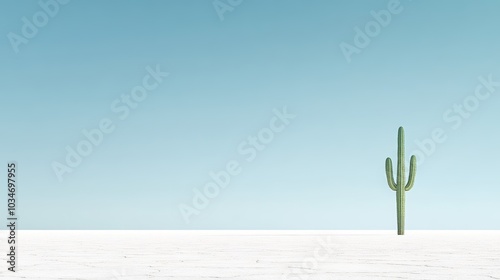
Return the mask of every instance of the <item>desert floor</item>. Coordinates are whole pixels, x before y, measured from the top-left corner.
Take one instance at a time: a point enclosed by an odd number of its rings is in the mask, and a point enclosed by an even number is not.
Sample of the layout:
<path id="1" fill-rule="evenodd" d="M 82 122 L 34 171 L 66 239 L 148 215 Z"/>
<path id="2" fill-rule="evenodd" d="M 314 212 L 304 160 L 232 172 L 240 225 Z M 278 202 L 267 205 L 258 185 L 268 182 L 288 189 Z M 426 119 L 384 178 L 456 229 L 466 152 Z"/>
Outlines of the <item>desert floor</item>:
<path id="1" fill-rule="evenodd" d="M 407 231 L 406 236 L 397 236 L 394 231 L 22 231 L 18 232 L 17 272 L 13 273 L 7 270 L 7 231 L 0 231 L 1 262 L 0 279 L 121 279 L 245 279 L 272 280 L 289 279 L 302 280 L 313 279 L 500 279 L 500 231 Z"/>

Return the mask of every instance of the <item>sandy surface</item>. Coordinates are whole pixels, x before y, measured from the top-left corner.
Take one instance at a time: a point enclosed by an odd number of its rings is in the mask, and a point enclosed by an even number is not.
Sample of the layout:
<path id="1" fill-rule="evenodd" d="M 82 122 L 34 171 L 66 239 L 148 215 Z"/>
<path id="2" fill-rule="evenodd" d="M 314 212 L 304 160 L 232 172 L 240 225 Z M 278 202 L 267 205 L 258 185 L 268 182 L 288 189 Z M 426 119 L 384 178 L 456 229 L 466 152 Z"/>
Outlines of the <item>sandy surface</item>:
<path id="1" fill-rule="evenodd" d="M 2 268 L 0 272 L 0 279 L 157 279 L 257 279 L 261 280 L 302 279 L 500 279 L 500 231 L 408 231 L 406 236 L 397 236 L 393 231 L 174 231 L 19 231 L 18 269 L 17 273 L 8 272 L 6 262 L 7 232 L 2 230 L 0 238 Z"/>

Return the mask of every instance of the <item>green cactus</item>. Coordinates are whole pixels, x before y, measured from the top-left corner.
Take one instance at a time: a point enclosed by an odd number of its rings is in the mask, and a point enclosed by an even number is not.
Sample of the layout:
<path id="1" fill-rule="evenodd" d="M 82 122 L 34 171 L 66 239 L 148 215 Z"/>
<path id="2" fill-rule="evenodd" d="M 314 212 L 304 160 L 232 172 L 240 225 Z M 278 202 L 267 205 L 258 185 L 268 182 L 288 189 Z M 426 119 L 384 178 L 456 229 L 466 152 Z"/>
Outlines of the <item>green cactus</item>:
<path id="1" fill-rule="evenodd" d="M 403 127 L 400 127 L 398 133 L 398 153 L 397 176 L 397 182 L 394 181 L 393 173 L 392 160 L 389 158 L 386 159 L 386 174 L 389 187 L 394 191 L 396 191 L 397 219 L 398 231 L 398 235 L 404 235 L 405 215 L 405 192 L 411 190 L 413 186 L 416 172 L 416 158 L 413 154 L 410 161 L 410 169 L 408 181 L 405 185 L 405 152 L 404 131 Z"/>

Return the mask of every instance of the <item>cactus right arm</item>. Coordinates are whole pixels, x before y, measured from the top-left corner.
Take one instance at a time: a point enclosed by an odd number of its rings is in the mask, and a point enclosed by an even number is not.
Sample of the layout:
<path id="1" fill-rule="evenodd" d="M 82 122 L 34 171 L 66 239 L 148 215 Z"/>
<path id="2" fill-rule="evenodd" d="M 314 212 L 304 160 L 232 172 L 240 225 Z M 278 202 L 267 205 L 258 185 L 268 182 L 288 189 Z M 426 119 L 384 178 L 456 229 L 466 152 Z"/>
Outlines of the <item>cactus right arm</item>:
<path id="1" fill-rule="evenodd" d="M 416 158 L 414 154 L 411 158 L 410 163 L 410 170 L 408 182 L 406 186 L 405 187 L 405 191 L 410 191 L 412 188 L 414 184 L 415 177 L 416 171 Z"/>
<path id="2" fill-rule="evenodd" d="M 396 191 L 396 184 L 394 180 L 393 173 L 392 159 L 388 158 L 386 160 L 386 171 L 387 181 L 390 188 L 394 191 Z"/>

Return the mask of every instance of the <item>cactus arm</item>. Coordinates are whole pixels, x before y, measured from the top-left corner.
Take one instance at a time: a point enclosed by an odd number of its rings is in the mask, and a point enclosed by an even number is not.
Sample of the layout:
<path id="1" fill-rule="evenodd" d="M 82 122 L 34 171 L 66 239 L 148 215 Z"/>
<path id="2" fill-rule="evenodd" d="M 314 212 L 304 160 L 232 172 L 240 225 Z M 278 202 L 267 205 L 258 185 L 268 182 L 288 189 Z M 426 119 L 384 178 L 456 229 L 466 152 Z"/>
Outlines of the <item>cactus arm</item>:
<path id="1" fill-rule="evenodd" d="M 405 191 L 407 191 L 411 190 L 414 184 L 415 177 L 416 173 L 416 158 L 414 155 L 411 157 L 410 164 L 410 169 L 408 181 L 405 187 Z"/>
<path id="2" fill-rule="evenodd" d="M 389 186 L 391 190 L 396 191 L 396 184 L 394 180 L 393 173 L 392 159 L 388 158 L 386 160 L 386 171 L 387 181 Z"/>

